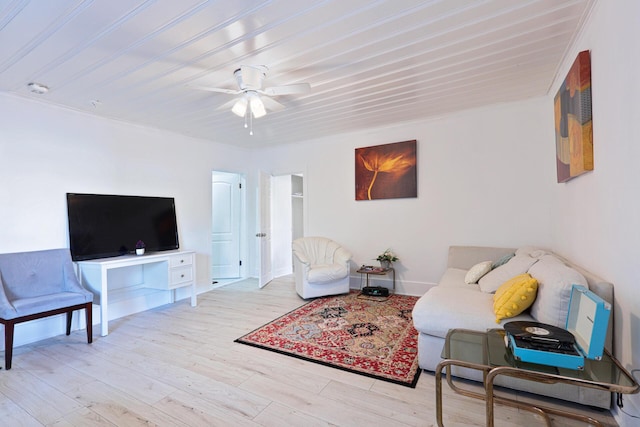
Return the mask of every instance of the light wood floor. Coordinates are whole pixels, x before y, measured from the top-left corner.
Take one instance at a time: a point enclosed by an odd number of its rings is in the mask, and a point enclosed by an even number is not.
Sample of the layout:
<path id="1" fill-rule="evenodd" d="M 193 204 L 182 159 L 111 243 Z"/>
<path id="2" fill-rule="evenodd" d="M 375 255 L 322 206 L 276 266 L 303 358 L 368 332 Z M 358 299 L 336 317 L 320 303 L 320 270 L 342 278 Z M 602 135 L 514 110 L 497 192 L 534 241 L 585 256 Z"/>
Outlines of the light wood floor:
<path id="1" fill-rule="evenodd" d="M 186 300 L 110 322 L 110 334 L 104 338 L 96 334 L 93 344 L 87 345 L 85 331 L 74 331 L 70 337 L 61 336 L 14 349 L 13 370 L 0 372 L 0 426 L 12 426 L 219 426 L 433 426 L 435 422 L 434 374 L 423 372 L 415 390 L 243 345 L 234 343 L 234 339 L 303 304 L 295 292 L 292 277 L 276 280 L 260 291 L 252 279 L 215 289 L 199 296 L 198 307 L 192 308 Z M 445 425 L 450 426 L 484 425 L 484 407 L 481 401 L 453 395 L 448 389 L 445 395 Z M 536 426 L 541 421 L 531 414 L 499 405 L 496 409 L 497 426 Z M 615 424 L 607 412 L 592 412 L 596 417 L 611 425 Z M 564 419 L 556 425 L 568 425 Z"/>

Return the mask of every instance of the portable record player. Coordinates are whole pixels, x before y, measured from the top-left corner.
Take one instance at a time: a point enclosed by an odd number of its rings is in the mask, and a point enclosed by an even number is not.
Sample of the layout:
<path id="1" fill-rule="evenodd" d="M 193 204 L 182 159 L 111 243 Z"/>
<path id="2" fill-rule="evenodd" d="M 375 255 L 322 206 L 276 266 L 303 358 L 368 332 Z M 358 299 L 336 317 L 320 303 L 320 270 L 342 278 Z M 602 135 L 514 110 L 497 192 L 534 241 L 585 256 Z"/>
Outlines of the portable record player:
<path id="1" fill-rule="evenodd" d="M 389 295 L 389 289 L 384 287 L 378 286 L 367 286 L 362 288 L 361 293 L 362 295 L 371 296 L 388 297 Z"/>
<path id="2" fill-rule="evenodd" d="M 583 286 L 573 284 L 565 329 L 541 323 L 521 321 L 507 322 L 504 326 L 506 333 L 506 340 L 516 359 L 520 361 L 578 370 L 584 369 L 584 358 L 598 360 L 602 357 L 611 308 L 610 304 L 606 302 Z"/>

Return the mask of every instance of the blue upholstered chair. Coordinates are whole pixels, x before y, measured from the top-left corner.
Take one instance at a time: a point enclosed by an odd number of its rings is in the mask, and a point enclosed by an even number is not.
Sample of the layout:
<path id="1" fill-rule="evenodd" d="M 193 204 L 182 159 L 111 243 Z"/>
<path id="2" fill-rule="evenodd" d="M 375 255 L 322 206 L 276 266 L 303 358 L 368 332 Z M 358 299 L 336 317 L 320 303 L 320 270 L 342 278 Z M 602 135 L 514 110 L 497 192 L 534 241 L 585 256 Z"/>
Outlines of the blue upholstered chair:
<path id="1" fill-rule="evenodd" d="M 76 310 L 85 309 L 87 328 L 87 342 L 92 343 L 92 308 L 93 294 L 82 287 L 75 275 L 69 249 L 53 249 L 40 251 L 16 253 L 0 254 L 0 323 L 4 324 L 5 340 L 5 369 L 11 369 L 14 331 L 15 324 L 49 316 L 66 313 L 66 335 L 70 335 L 72 312 Z"/>

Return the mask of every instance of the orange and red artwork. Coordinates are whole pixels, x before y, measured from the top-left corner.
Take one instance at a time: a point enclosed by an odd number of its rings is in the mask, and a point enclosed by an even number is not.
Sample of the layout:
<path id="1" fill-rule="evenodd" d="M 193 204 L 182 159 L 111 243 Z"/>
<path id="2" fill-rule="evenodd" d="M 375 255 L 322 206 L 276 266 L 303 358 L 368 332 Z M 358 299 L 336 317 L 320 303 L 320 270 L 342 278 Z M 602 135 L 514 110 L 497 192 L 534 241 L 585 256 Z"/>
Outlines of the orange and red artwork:
<path id="1" fill-rule="evenodd" d="M 594 168 L 593 148 L 590 55 L 589 51 L 582 51 L 578 55 L 554 99 L 556 145 L 557 183 L 565 182 Z"/>
<path id="2" fill-rule="evenodd" d="M 416 140 L 359 148 L 355 149 L 355 180 L 356 200 L 367 200 L 397 198 L 417 198 Z"/>

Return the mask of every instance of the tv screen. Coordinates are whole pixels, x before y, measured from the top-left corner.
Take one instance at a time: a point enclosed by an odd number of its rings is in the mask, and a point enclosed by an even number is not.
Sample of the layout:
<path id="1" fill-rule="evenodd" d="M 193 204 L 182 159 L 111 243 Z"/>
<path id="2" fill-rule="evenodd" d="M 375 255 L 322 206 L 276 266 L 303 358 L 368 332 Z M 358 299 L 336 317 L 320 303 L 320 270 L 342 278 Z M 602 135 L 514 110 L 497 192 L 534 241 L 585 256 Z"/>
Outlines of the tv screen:
<path id="1" fill-rule="evenodd" d="M 67 193 L 67 199 L 70 251 L 74 261 L 117 256 L 134 253 L 136 244 L 141 239 L 144 243 L 148 252 L 179 249 L 175 204 L 174 198 L 135 196 L 84 194 Z"/>

